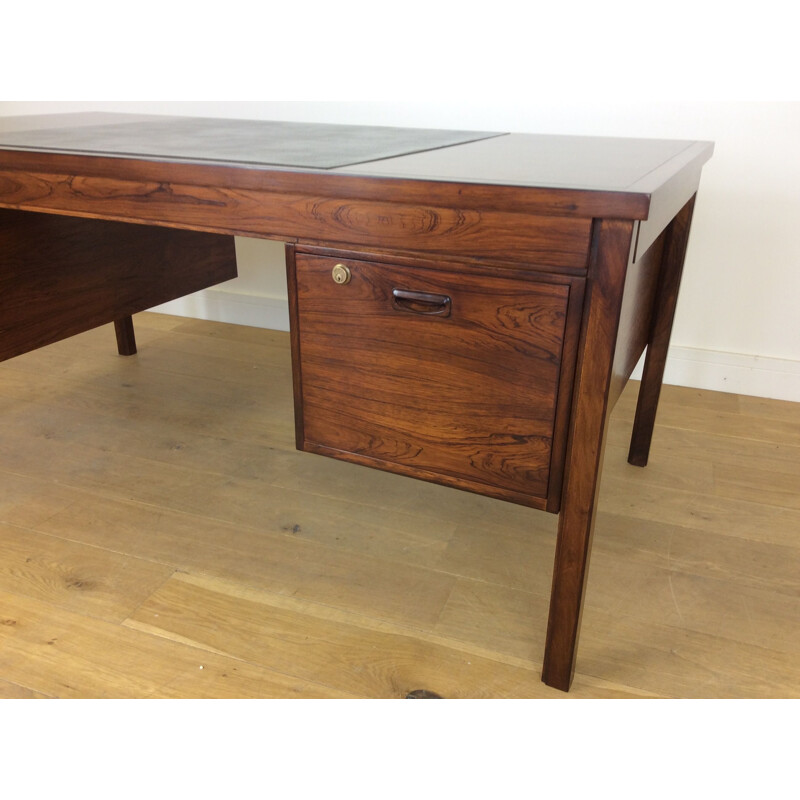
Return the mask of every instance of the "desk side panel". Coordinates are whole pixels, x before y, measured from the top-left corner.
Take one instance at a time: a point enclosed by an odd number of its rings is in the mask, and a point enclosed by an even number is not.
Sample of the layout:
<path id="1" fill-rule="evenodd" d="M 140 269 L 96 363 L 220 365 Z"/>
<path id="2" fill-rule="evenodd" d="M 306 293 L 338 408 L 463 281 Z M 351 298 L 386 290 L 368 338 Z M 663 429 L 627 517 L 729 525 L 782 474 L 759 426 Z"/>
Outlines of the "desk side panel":
<path id="1" fill-rule="evenodd" d="M 0 360 L 5 360 L 237 276 L 233 237 L 96 220 L 0 209 Z"/>
<path id="2" fill-rule="evenodd" d="M 663 232 L 644 254 L 629 265 L 626 275 L 620 320 L 615 350 L 608 404 L 613 408 L 626 385 L 648 343 L 652 327 L 653 311 L 659 278 L 664 239 Z"/>

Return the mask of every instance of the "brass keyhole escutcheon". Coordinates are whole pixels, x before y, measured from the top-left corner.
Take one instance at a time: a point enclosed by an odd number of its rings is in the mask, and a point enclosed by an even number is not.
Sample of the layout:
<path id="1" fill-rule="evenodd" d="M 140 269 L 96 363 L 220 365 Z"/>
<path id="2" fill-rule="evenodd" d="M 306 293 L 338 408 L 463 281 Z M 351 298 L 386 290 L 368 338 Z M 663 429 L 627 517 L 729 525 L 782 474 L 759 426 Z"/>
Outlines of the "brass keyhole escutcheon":
<path id="1" fill-rule="evenodd" d="M 333 267 L 332 274 L 333 281 L 340 285 L 344 285 L 350 282 L 351 278 L 351 273 L 349 268 L 342 264 L 337 264 Z"/>

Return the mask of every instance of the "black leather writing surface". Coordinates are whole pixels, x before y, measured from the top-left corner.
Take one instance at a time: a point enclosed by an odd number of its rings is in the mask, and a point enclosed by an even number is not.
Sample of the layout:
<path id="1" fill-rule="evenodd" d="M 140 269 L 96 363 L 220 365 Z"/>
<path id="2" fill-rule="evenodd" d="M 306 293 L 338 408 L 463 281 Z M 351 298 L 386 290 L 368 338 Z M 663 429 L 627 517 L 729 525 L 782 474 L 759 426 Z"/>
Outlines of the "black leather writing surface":
<path id="1" fill-rule="evenodd" d="M 211 162 L 228 162 L 252 165 L 321 169 L 329 169 L 445 147 L 500 135 L 494 133 L 406 128 L 266 121 L 165 117 L 133 121 L 39 130 L 0 133 L 0 146 L 55 152 L 75 152 L 126 157 Z"/>

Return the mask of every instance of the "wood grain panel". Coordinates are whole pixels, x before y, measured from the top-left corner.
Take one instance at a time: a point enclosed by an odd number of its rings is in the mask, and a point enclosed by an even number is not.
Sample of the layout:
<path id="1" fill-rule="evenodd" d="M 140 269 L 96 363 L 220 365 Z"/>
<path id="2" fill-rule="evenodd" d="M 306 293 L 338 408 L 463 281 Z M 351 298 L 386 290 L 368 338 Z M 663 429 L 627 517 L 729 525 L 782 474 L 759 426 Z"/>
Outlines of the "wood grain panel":
<path id="1" fill-rule="evenodd" d="M 0 209 L 0 360 L 7 359 L 237 276 L 233 239 L 227 236 Z"/>
<path id="2" fill-rule="evenodd" d="M 292 287 L 296 289 L 297 356 L 300 396 L 299 447 L 543 508 L 548 493 L 571 285 L 526 278 L 455 273 L 451 268 L 436 270 L 346 259 L 353 279 L 341 287 L 330 278 L 335 259 L 298 252 Z M 393 291 L 397 288 L 446 296 L 452 300 L 452 315 L 445 317 L 403 312 L 393 305 Z"/>
<path id="3" fill-rule="evenodd" d="M 627 271 L 612 371 L 612 380 L 609 396 L 609 404 L 613 407 L 623 390 L 646 347 L 651 333 L 653 308 L 657 290 L 664 239 L 662 235 Z"/>
<path id="4" fill-rule="evenodd" d="M 0 205 L 34 210 L 63 211 L 81 215 L 275 239 L 292 242 L 321 243 L 442 254 L 451 253 L 490 258 L 510 263 L 537 261 L 554 267 L 584 269 L 587 263 L 591 220 L 556 216 L 532 216 L 527 214 L 494 210 L 490 204 L 477 208 L 429 204 L 422 199 L 416 203 L 244 189 L 227 189 L 186 184 L 42 173 L 0 172 Z"/>

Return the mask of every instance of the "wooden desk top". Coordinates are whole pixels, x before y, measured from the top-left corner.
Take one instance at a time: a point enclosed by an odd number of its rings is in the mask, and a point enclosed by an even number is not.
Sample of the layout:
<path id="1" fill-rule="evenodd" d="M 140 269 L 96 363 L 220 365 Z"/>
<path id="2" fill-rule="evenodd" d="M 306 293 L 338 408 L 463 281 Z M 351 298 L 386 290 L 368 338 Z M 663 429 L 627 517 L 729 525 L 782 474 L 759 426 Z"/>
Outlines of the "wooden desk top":
<path id="1" fill-rule="evenodd" d="M 596 206 L 604 204 L 611 215 L 646 220 L 651 196 L 682 171 L 697 172 L 712 154 L 713 145 L 709 142 L 499 133 L 282 122 L 91 113 L 0 118 L 0 169 L 11 169 L 64 166 L 97 175 L 134 169 L 134 165 L 148 164 L 155 179 L 171 164 L 168 179 L 187 179 L 189 166 L 216 169 L 216 184 L 239 188 L 273 188 L 291 181 L 291 175 L 351 176 L 376 180 L 433 183 L 432 192 L 440 195 L 445 185 L 455 187 L 455 196 L 463 196 L 464 186 L 508 187 L 518 208 L 536 200 L 541 207 L 545 192 L 561 214 L 599 215 Z M 206 182 L 212 173 L 195 173 L 191 173 Z M 502 202 L 503 191 L 495 191 L 492 196 Z M 538 190 L 536 196 L 524 189 Z"/>

